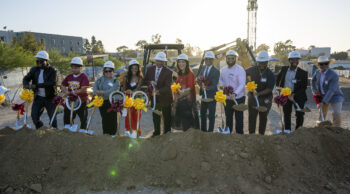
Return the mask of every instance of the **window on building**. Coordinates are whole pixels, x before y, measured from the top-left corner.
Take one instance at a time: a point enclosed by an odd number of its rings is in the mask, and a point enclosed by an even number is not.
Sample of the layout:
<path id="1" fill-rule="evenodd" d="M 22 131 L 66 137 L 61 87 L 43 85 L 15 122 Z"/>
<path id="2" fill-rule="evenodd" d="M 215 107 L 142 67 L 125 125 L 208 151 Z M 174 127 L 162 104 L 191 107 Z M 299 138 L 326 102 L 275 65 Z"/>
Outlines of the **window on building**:
<path id="1" fill-rule="evenodd" d="M 53 38 L 52 43 L 55 47 L 55 39 L 54 40 Z"/>
<path id="2" fill-rule="evenodd" d="M 0 40 L 4 42 L 5 41 L 5 37 L 3 35 L 2 37 L 1 35 Z"/>

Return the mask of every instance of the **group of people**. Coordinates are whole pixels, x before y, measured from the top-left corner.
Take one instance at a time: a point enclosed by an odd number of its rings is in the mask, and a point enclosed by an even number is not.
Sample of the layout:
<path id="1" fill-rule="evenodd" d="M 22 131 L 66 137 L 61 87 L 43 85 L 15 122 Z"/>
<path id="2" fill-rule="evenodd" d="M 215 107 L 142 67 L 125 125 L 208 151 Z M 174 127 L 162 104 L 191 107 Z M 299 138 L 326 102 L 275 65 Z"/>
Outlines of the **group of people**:
<path id="1" fill-rule="evenodd" d="M 227 95 L 225 110 L 226 125 L 233 133 L 233 124 L 235 120 L 235 132 L 243 135 L 244 120 L 243 111 L 233 109 L 232 105 L 244 104 L 247 97 L 248 111 L 248 128 L 250 134 L 255 134 L 257 118 L 259 115 L 259 134 L 264 135 L 266 128 L 267 118 L 273 102 L 273 92 L 275 87 L 291 89 L 292 93 L 288 98 L 288 102 L 283 106 L 283 112 L 286 130 L 291 130 L 291 119 L 292 107 L 295 106 L 296 123 L 295 130 L 304 125 L 304 113 L 297 110 L 296 103 L 303 109 L 307 99 L 306 91 L 308 83 L 308 72 L 298 67 L 301 56 L 297 51 L 290 52 L 288 57 L 290 65 L 283 67 L 277 76 L 269 69 L 268 65 L 270 58 L 266 51 L 259 52 L 256 61 L 256 65 L 246 69 L 237 64 L 238 55 L 234 50 L 230 50 L 226 52 L 226 65 L 220 70 L 214 66 L 215 54 L 211 51 L 206 52 L 204 56 L 205 65 L 201 68 L 197 79 L 190 67 L 188 57 L 184 54 L 180 54 L 177 58 L 177 76 L 176 83 L 181 84 L 180 92 L 174 93 L 171 88 L 173 80 L 173 71 L 167 67 L 167 55 L 163 52 L 159 52 L 155 57 L 155 65 L 148 67 L 144 76 L 139 63 L 135 59 L 129 62 L 127 73 L 121 84 L 114 74 L 115 67 L 112 61 L 108 61 L 104 64 L 102 76 L 93 84 L 93 94 L 102 97 L 104 101 L 103 105 L 99 108 L 102 119 L 103 134 L 115 135 L 117 131 L 117 113 L 107 110 L 112 106 L 109 100 L 109 96 L 112 92 L 121 90 L 128 98 L 135 92 L 146 86 L 154 92 L 150 97 L 151 106 L 156 108 L 153 113 L 154 136 L 160 135 L 162 125 L 165 133 L 170 132 L 173 124 L 185 131 L 190 128 L 197 128 L 204 132 L 214 132 L 216 109 L 216 101 L 207 99 L 214 99 L 218 88 L 231 87 L 234 91 Z M 23 79 L 23 88 L 34 90 L 35 97 L 33 102 L 31 116 L 36 128 L 43 127 L 40 117 L 45 107 L 50 118 L 54 115 L 55 107 L 51 101 L 56 94 L 56 70 L 49 65 L 49 54 L 45 51 L 40 51 L 36 56 L 37 65 L 31 68 L 29 72 Z M 339 86 L 339 76 L 329 67 L 330 61 L 327 57 L 321 56 L 318 60 L 319 69 L 313 74 L 311 88 L 314 95 L 322 96 L 322 101 L 317 106 L 322 109 L 325 118 L 330 104 L 333 109 L 333 126 L 341 127 L 341 118 L 340 114 L 344 98 Z M 90 81 L 87 75 L 83 72 L 83 62 L 81 58 L 75 56 L 71 61 L 71 73 L 62 81 L 61 86 L 62 93 L 66 96 L 74 94 L 79 96 L 81 100 L 81 105 L 79 109 L 74 111 L 73 120 L 77 113 L 81 121 L 80 129 L 86 129 L 87 125 L 88 110 L 86 104 L 88 100 L 88 94 L 87 90 L 90 86 Z M 141 117 L 141 112 L 132 108 L 126 113 L 125 126 L 126 131 L 136 130 L 141 136 L 141 127 L 136 124 L 137 119 Z M 64 124 L 67 129 L 70 123 L 70 112 L 66 106 L 64 112 Z M 258 85 L 255 91 L 246 93 L 246 83 L 253 81 Z M 196 84 L 200 89 L 199 93 L 201 97 L 200 110 L 197 109 Z M 267 111 L 257 111 L 257 101 L 262 106 L 266 107 Z M 57 128 L 57 122 L 55 117 L 52 127 Z"/>

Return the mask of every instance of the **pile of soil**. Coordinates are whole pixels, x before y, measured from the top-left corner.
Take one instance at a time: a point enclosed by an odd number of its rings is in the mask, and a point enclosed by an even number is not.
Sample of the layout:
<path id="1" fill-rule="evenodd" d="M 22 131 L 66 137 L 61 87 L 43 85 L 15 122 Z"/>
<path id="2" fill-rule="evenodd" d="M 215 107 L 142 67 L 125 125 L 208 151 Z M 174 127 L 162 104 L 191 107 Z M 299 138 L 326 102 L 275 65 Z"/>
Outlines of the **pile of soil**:
<path id="1" fill-rule="evenodd" d="M 350 193 L 350 131 L 339 128 L 320 128 L 303 128 L 289 135 L 262 136 L 258 135 L 228 135 L 205 133 L 191 129 L 183 133 L 174 133 L 148 139 L 132 139 L 125 137 L 93 136 L 67 131 L 55 131 L 44 129 L 38 130 L 24 129 L 9 133 L 9 128 L 0 131 L 0 192 L 7 192 L 32 193 L 39 192 L 48 193 L 55 192 L 60 193 L 106 191 L 160 191 L 173 192 L 178 191 L 223 193 Z"/>

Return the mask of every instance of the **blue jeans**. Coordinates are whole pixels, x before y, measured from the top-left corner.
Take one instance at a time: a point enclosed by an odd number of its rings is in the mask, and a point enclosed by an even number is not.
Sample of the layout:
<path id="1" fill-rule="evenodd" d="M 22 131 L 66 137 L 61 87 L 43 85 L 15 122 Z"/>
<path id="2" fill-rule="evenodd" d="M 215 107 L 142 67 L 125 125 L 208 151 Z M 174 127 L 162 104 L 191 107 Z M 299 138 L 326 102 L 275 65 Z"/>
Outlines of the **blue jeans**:
<path id="1" fill-rule="evenodd" d="M 230 130 L 231 134 L 233 130 L 233 115 L 235 115 L 235 127 L 236 133 L 241 134 L 243 134 L 243 126 L 244 128 L 243 122 L 244 116 L 243 111 L 237 111 L 232 108 L 235 103 L 233 100 L 226 100 L 225 112 L 226 122 L 226 126 L 228 126 Z M 245 102 L 245 96 L 242 97 L 236 100 L 238 104 L 244 104 Z"/>
<path id="2" fill-rule="evenodd" d="M 202 102 L 200 107 L 201 123 L 201 130 L 205 132 L 213 132 L 215 121 L 216 103 L 215 99 L 214 101 L 210 102 Z M 206 114 L 209 109 L 209 117 L 208 115 L 209 121 L 209 127 L 207 130 L 207 114 Z"/>

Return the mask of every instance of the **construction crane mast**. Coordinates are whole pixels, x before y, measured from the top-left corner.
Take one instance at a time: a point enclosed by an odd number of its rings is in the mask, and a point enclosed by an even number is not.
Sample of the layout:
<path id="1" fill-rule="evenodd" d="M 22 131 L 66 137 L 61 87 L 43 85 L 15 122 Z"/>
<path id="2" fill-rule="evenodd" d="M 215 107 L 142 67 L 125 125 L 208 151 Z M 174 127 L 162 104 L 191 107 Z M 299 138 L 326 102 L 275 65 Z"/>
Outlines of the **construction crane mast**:
<path id="1" fill-rule="evenodd" d="M 257 8 L 258 10 L 257 0 L 248 0 L 248 7 L 247 5 L 248 17 L 247 34 L 247 38 L 249 45 L 250 48 L 255 51 L 256 49 L 256 40 L 257 22 Z"/>

